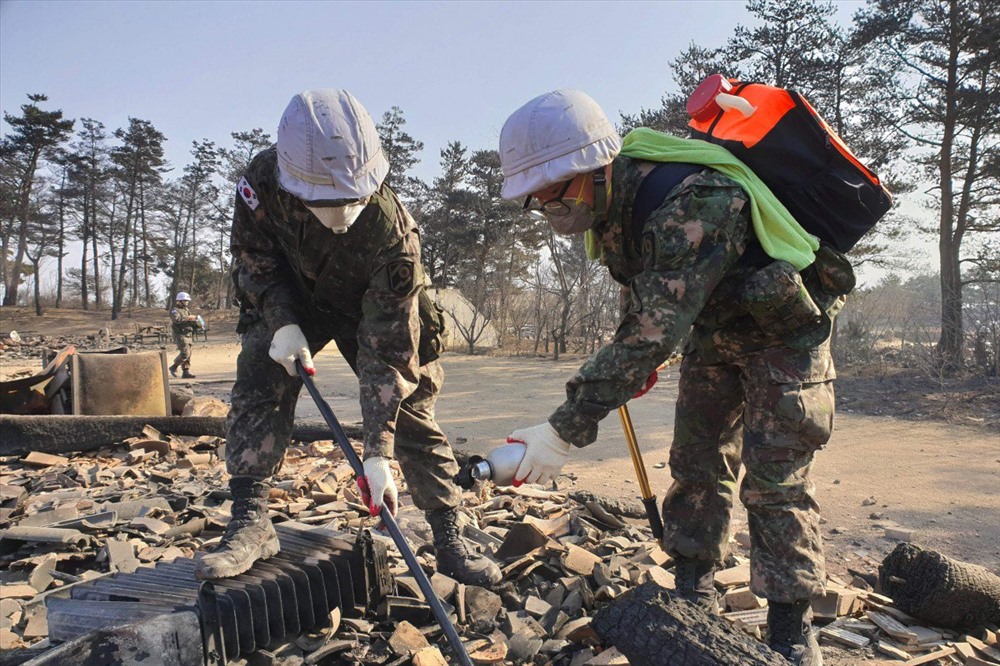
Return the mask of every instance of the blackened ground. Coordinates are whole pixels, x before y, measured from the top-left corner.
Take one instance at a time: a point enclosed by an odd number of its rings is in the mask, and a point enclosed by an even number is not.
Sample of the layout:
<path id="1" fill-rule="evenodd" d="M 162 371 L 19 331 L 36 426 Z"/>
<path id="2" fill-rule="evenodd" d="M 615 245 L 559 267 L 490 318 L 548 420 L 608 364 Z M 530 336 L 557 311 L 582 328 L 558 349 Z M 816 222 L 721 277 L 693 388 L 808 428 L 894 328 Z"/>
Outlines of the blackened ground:
<path id="1" fill-rule="evenodd" d="M 886 416 L 915 421 L 938 421 L 962 425 L 981 426 L 994 431 L 1000 431 L 1000 378 L 973 377 L 961 379 L 936 378 L 911 370 L 868 368 L 864 370 L 839 371 L 836 386 L 838 411 L 842 413 L 858 413 L 876 416 Z"/>

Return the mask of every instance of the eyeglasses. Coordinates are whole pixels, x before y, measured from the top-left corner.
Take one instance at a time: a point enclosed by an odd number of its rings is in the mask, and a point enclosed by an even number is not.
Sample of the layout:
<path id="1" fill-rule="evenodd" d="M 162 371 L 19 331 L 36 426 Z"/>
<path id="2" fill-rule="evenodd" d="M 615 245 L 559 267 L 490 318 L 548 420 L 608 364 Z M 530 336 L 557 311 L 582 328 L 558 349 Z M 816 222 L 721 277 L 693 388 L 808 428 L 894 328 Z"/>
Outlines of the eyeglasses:
<path id="1" fill-rule="evenodd" d="M 533 195 L 529 194 L 526 198 L 522 209 L 534 218 L 544 220 L 547 215 L 556 216 L 566 215 L 570 211 L 570 207 L 562 200 L 572 183 L 573 179 L 569 179 L 564 185 L 559 193 L 553 198 L 544 202 L 539 201 L 537 206 L 532 206 Z"/>

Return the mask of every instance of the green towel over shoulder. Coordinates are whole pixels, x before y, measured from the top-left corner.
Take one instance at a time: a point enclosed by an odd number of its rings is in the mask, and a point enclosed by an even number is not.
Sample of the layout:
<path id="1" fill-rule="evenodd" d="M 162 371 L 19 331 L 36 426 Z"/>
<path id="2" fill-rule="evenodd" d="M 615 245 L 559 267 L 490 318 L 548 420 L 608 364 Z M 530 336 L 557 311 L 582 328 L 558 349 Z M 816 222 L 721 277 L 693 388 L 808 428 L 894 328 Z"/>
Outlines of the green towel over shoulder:
<path id="1" fill-rule="evenodd" d="M 733 179 L 748 195 L 750 200 L 752 223 L 761 246 L 770 257 L 788 262 L 800 271 L 814 262 L 819 243 L 817 238 L 805 230 L 753 171 L 723 147 L 700 140 L 679 138 L 646 128 L 637 128 L 624 136 L 621 154 L 630 158 L 655 162 L 678 162 L 700 164 L 718 171 Z"/>

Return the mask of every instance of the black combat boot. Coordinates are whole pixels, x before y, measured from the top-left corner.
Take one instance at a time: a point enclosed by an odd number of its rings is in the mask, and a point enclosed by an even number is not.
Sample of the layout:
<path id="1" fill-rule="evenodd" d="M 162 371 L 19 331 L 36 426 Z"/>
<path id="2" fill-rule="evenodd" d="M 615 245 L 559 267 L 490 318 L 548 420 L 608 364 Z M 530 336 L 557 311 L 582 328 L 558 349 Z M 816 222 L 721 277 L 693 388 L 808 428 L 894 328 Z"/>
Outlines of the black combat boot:
<path id="1" fill-rule="evenodd" d="M 451 577 L 461 583 L 488 588 L 495 586 L 501 581 L 502 575 L 498 566 L 486 557 L 471 550 L 460 536 L 457 521 L 457 510 L 453 508 L 426 512 L 426 517 L 432 529 L 438 572 Z"/>
<path id="2" fill-rule="evenodd" d="M 184 369 L 182 374 L 182 378 L 188 379 L 192 379 L 197 377 L 196 376 L 190 373 L 189 369 Z"/>
<path id="3" fill-rule="evenodd" d="M 169 366 L 169 371 L 172 377 L 177 378 L 177 372 L 178 366 L 176 364 Z"/>
<path id="4" fill-rule="evenodd" d="M 232 516 L 222 540 L 212 552 L 201 553 L 196 562 L 196 577 L 203 579 L 214 579 L 232 577 L 246 572 L 257 560 L 266 559 L 277 554 L 280 548 L 277 536 L 268 515 L 267 506 L 268 488 L 266 484 L 246 477 L 233 477 L 230 481 L 230 489 L 233 495 Z"/>
<path id="5" fill-rule="evenodd" d="M 790 603 L 779 603 L 769 602 L 768 610 L 769 646 L 796 666 L 822 666 L 822 656 L 818 642 L 810 627 L 810 603 L 807 599 Z"/>
<path id="6" fill-rule="evenodd" d="M 715 564 L 711 561 L 680 556 L 675 559 L 675 571 L 674 571 L 676 590 L 681 597 L 700 607 L 711 614 L 719 614 L 718 596 L 714 584 Z"/>

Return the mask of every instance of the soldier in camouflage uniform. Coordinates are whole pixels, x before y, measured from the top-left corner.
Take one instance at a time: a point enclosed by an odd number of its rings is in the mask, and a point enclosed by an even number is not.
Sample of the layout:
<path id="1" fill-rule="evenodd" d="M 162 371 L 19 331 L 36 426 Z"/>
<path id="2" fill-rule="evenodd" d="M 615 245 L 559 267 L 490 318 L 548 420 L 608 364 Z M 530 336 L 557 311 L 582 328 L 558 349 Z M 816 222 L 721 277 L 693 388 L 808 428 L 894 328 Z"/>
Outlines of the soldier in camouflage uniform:
<path id="1" fill-rule="evenodd" d="M 826 293 L 813 266 L 800 275 L 789 263 L 772 261 L 761 250 L 749 219 L 748 195 L 732 178 L 700 165 L 671 165 L 664 180 L 656 164 L 618 155 L 621 141 L 595 101 L 579 91 L 563 90 L 539 96 L 510 116 L 501 133 L 500 150 L 505 175 L 504 198 L 529 197 L 558 233 L 591 232 L 611 276 L 629 290 L 628 308 L 612 342 L 592 356 L 567 383 L 567 398 L 544 424 L 512 433 L 510 439 L 528 445 L 515 479 L 540 483 L 557 475 L 573 446 L 582 447 L 596 441 L 599 421 L 632 398 L 686 336 L 670 463 L 674 482 L 663 503 L 664 547 L 675 559 L 678 592 L 692 601 L 717 612 L 714 571 L 726 555 L 731 511 L 741 465 L 747 469 L 739 494 L 749 514 L 753 592 L 769 600 L 770 644 L 795 664 L 821 664 L 819 649 L 808 628 L 809 599 L 823 593 L 825 577 L 818 508 L 809 474 L 814 453 L 827 443 L 834 423 L 833 368 L 829 345 L 832 318 L 843 304 L 843 295 Z M 802 281 L 819 307 L 806 318 L 796 320 L 782 303 L 801 296 Z M 645 218 L 635 215 L 640 189 L 648 178 L 656 193 Z"/>
<path id="2" fill-rule="evenodd" d="M 360 399 L 364 424 L 364 476 L 358 482 L 372 515 L 387 507 L 395 513 L 397 493 L 388 462 L 395 455 L 409 484 L 415 506 L 424 510 L 433 531 L 438 570 L 468 584 L 492 586 L 501 580 L 497 565 L 466 547 L 456 523 L 460 492 L 452 480 L 458 469 L 449 443 L 434 419 L 434 406 L 444 378 L 439 360 L 442 315 L 426 293 L 418 228 L 385 180 L 388 169 L 371 117 L 347 91 L 322 89 L 296 94 L 281 120 L 277 144 L 254 157 L 238 186 L 231 238 L 235 281 L 243 310 L 239 332 L 243 335 L 228 422 L 227 463 L 234 500 L 233 517 L 220 549 L 200 558 L 197 574 L 204 579 L 236 575 L 278 551 L 278 541 L 266 513 L 267 479 L 280 468 L 291 434 L 295 406 L 302 384 L 294 363 L 313 373 L 312 356 L 332 341 L 360 379 Z"/>
<path id="3" fill-rule="evenodd" d="M 178 350 L 178 354 L 169 369 L 172 376 L 177 377 L 177 368 L 182 368 L 182 378 L 196 378 L 190 371 L 194 331 L 198 328 L 197 316 L 192 314 L 189 309 L 190 297 L 186 292 L 179 292 L 176 297 L 175 307 L 170 312 L 173 337 Z"/>

